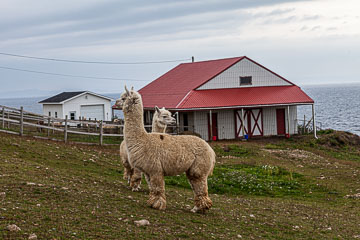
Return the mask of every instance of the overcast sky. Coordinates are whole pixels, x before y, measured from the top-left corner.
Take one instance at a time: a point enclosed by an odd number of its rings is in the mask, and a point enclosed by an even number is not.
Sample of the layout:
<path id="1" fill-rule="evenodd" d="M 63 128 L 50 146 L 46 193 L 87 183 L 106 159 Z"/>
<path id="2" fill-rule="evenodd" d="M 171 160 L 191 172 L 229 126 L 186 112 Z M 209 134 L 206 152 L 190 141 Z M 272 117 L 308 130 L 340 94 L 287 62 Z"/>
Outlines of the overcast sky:
<path id="1" fill-rule="evenodd" d="M 298 85 L 344 83 L 360 83 L 360 0 L 318 0 L 300 1 L 278 0 L 171 0 L 131 0 L 127 1 L 111 0 L 0 0 L 0 52 L 39 57 L 89 61 L 138 62 L 188 59 L 194 56 L 196 61 L 241 56 L 245 55 L 265 66 Z M 69 63 L 20 58 L 0 55 L 0 67 L 13 68 L 45 72 L 97 77 L 142 80 L 132 81 L 106 80 L 44 75 L 0 68 L 0 97 L 19 96 L 43 96 L 63 91 L 88 90 L 100 93 L 109 93 L 122 92 L 125 83 L 138 89 L 176 66 L 178 62 L 157 64 L 115 65 Z"/>

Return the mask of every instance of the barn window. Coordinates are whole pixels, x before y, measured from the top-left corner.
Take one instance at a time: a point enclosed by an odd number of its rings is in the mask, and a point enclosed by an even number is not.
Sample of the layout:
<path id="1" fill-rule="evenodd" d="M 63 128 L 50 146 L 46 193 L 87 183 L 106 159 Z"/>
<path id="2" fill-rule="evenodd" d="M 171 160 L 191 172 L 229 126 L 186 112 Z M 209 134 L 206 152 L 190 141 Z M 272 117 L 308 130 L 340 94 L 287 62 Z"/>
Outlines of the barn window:
<path id="1" fill-rule="evenodd" d="M 75 120 L 75 112 L 70 112 L 70 118 L 71 120 Z"/>
<path id="2" fill-rule="evenodd" d="M 51 112 L 49 111 L 48 113 L 51 118 Z"/>
<path id="3" fill-rule="evenodd" d="M 58 115 L 56 111 L 55 114 L 55 118 L 58 118 Z"/>
<path id="4" fill-rule="evenodd" d="M 241 77 L 240 75 L 239 79 L 240 77 L 240 85 L 252 85 L 252 76 L 247 76 Z"/>

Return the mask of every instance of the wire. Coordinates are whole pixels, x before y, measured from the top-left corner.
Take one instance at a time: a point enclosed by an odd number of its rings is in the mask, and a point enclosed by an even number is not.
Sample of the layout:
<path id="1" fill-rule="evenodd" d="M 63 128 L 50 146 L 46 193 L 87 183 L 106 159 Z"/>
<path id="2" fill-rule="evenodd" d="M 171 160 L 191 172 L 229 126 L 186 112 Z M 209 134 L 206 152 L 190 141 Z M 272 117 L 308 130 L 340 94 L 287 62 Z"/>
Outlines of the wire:
<path id="1" fill-rule="evenodd" d="M 40 74 L 51 75 L 69 77 L 83 78 L 90 79 L 100 79 L 107 80 L 126 81 L 149 81 L 149 80 L 131 79 L 112 78 L 110 77 L 96 77 L 90 76 L 72 75 L 68 74 L 54 73 L 38 71 L 23 69 L 15 68 L 0 66 L 1 69 L 4 69 L 18 71 L 34 73 Z"/>
<path id="2" fill-rule="evenodd" d="M 91 61 L 71 60 L 65 59 L 49 58 L 39 57 L 22 55 L 0 52 L 0 55 L 23 58 L 33 59 L 42 60 L 52 61 L 63 62 L 76 63 L 95 64 L 103 64 L 122 65 L 127 65 L 146 64 L 159 64 L 163 63 L 182 62 L 191 60 L 191 58 L 185 59 L 168 60 L 158 61 L 154 61 L 134 62 L 115 62 L 95 61 Z"/>

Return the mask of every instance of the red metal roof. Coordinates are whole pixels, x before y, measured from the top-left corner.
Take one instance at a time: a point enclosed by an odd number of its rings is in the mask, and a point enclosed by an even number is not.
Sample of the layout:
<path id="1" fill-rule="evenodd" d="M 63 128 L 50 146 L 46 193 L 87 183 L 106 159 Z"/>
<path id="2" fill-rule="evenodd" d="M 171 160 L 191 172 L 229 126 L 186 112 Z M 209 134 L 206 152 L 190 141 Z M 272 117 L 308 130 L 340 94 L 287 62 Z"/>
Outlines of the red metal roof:
<path id="1" fill-rule="evenodd" d="M 259 87 L 236 88 L 226 89 L 196 90 L 192 91 L 177 108 L 180 109 L 207 108 L 229 107 L 246 106 L 276 105 L 283 104 L 306 103 L 310 104 L 315 102 L 297 86 L 292 86 L 281 86 Z"/>
<path id="2" fill-rule="evenodd" d="M 290 86 L 253 87 L 224 89 L 200 90 L 194 90 L 221 73 L 233 65 L 245 58 L 253 62 L 266 70 L 271 71 L 247 57 L 246 56 L 233 58 L 223 59 L 181 64 L 171 70 L 139 90 L 143 100 L 144 108 L 154 108 L 155 106 L 164 107 L 170 109 L 216 108 L 221 107 L 243 106 L 266 105 L 301 103 L 313 103 L 314 101 L 308 96 L 297 86 L 275 73 L 273 73 L 291 84 Z"/>
<path id="3" fill-rule="evenodd" d="M 145 109 L 146 108 L 153 108 L 156 104 L 162 107 L 174 109 L 190 91 L 196 88 L 219 74 L 245 57 L 235 57 L 237 58 L 232 58 L 199 62 L 181 64 L 171 70 L 149 84 L 138 91 L 142 96 Z"/>

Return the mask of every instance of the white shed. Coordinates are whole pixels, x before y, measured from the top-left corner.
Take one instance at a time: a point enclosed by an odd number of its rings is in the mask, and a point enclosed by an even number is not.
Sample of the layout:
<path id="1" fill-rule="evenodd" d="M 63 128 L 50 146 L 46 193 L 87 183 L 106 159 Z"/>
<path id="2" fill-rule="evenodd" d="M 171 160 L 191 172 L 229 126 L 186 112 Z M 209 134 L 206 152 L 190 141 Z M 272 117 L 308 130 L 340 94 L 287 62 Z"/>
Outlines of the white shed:
<path id="1" fill-rule="evenodd" d="M 67 114 L 69 119 L 74 120 L 86 118 L 85 119 L 95 120 L 111 121 L 111 103 L 112 99 L 111 98 L 87 91 L 82 91 L 78 92 L 63 92 L 59 94 L 41 101 L 40 102 L 43 106 L 43 114 L 51 117 L 60 118 L 64 119 Z"/>

